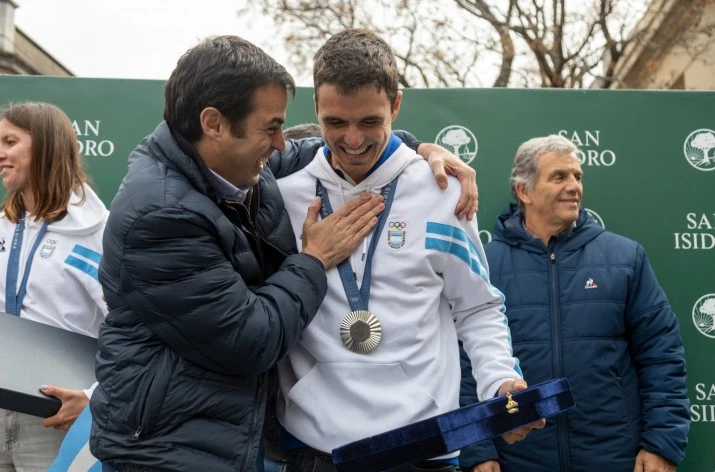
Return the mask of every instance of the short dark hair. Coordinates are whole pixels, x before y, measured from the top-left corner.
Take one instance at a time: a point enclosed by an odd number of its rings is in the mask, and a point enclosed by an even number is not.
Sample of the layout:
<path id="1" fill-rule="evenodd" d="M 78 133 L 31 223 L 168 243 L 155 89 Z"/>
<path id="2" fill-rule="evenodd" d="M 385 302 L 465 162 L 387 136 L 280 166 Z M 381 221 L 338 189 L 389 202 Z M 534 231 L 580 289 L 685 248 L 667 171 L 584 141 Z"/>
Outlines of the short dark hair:
<path id="1" fill-rule="evenodd" d="M 396 62 L 392 49 L 383 39 L 367 29 L 346 29 L 332 36 L 317 52 L 314 58 L 313 72 L 314 86 L 317 95 L 320 85 L 327 83 L 335 86 L 340 93 L 350 93 L 366 87 L 374 87 L 378 90 L 384 90 L 389 98 L 391 105 L 395 104 L 399 83 Z"/>
<path id="2" fill-rule="evenodd" d="M 76 192 L 81 196 L 80 203 L 84 202 L 86 196 L 83 184 L 88 180 L 83 167 L 82 157 L 79 152 L 76 134 L 69 118 L 63 111 L 53 104 L 42 102 L 22 102 L 11 105 L 0 113 L 0 120 L 5 120 L 12 125 L 29 133 L 31 138 L 31 160 L 28 181 L 29 188 L 34 198 L 33 216 L 37 219 L 51 223 L 61 220 L 65 216 L 72 193 Z M 8 192 L 6 198 L 0 206 L 0 210 L 4 210 L 7 218 L 14 223 L 18 222 L 25 208 L 20 191 L 14 190 Z"/>
<path id="3" fill-rule="evenodd" d="M 285 139 L 291 139 L 296 140 L 306 138 L 318 137 L 322 137 L 320 125 L 313 123 L 308 123 L 306 124 L 301 124 L 290 127 L 284 130 L 283 132 Z"/>
<path id="4" fill-rule="evenodd" d="M 237 36 L 224 35 L 207 38 L 189 50 L 181 57 L 166 84 L 165 93 L 164 119 L 172 129 L 191 141 L 197 140 L 201 135 L 200 113 L 207 107 L 213 107 L 219 110 L 231 123 L 233 135 L 240 137 L 242 133 L 242 120 L 253 111 L 252 98 L 255 90 L 260 87 L 273 84 L 284 87 L 292 97 L 295 92 L 295 82 L 287 70 L 257 46 Z"/>

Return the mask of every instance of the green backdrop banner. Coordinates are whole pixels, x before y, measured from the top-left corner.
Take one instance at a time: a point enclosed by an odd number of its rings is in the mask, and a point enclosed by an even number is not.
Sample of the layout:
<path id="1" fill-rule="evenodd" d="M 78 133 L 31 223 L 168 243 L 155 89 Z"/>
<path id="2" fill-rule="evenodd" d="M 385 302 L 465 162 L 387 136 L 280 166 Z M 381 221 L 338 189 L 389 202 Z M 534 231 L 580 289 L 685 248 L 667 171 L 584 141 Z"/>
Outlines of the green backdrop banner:
<path id="1" fill-rule="evenodd" d="M 687 355 L 692 424 L 686 462 L 680 470 L 688 472 L 715 472 L 715 448 L 711 447 L 715 431 L 715 370 L 710 363 L 715 350 L 715 278 L 710 273 L 715 264 L 715 92 L 484 89 L 480 90 L 426 90 L 408 89 L 395 128 L 408 129 L 424 141 L 439 142 L 477 169 L 480 192 L 479 220 L 483 242 L 489 241 L 496 216 L 511 200 L 508 179 L 511 161 L 518 145 L 529 138 L 558 132 L 578 145 L 585 175 L 584 205 L 607 229 L 642 242 L 679 318 Z M 0 78 L 0 104 L 25 100 L 39 100 L 55 103 L 70 115 L 90 174 L 101 197 L 109 205 L 126 170 L 126 157 L 138 142 L 155 128 L 163 113 L 163 81 L 150 81 L 4 76 Z M 287 126 L 315 121 L 311 89 L 300 89 L 289 106 Z"/>

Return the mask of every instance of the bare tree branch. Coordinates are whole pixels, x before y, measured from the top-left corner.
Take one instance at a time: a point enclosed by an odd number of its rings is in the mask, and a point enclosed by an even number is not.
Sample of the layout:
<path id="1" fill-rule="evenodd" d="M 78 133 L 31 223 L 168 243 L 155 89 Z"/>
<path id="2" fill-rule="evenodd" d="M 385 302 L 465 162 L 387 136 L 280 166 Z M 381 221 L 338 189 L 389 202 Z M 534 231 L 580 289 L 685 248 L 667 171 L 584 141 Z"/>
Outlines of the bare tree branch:
<path id="1" fill-rule="evenodd" d="M 277 26 L 275 44 L 287 49 L 289 62 L 301 73 L 310 73 L 313 53 L 334 33 L 344 28 L 367 27 L 391 43 L 398 63 L 400 84 L 405 87 L 472 87 L 491 82 L 496 87 L 520 85 L 550 87 L 589 87 L 598 79 L 597 86 L 611 87 L 616 69 L 627 47 L 645 40 L 644 32 L 632 30 L 651 0 L 454 0 L 448 3 L 443 0 L 244 0 L 247 6 L 241 8 L 242 14 L 260 14 L 272 19 Z M 684 43 L 683 49 L 702 58 L 701 48 Z M 682 0 L 682 5 L 693 5 L 712 0 Z"/>

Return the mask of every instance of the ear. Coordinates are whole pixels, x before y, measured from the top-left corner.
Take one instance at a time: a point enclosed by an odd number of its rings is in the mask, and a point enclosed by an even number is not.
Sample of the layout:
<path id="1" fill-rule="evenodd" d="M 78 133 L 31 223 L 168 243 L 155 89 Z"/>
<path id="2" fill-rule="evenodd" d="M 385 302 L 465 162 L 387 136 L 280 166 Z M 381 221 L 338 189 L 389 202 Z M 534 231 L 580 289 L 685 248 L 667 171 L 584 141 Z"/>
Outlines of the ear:
<path id="1" fill-rule="evenodd" d="M 532 203 L 531 192 L 524 183 L 517 183 L 516 188 L 517 197 L 520 199 L 524 206 L 526 206 Z"/>
<path id="2" fill-rule="evenodd" d="M 392 116 L 392 121 L 394 121 L 397 117 L 398 116 L 401 104 L 403 93 L 401 90 L 398 90 L 397 93 L 393 107 Z"/>
<path id="3" fill-rule="evenodd" d="M 208 107 L 203 109 L 200 115 L 200 122 L 203 134 L 208 137 L 215 138 L 221 135 L 225 131 L 226 127 L 225 119 L 219 110 L 213 107 Z"/>
<path id="4" fill-rule="evenodd" d="M 314 101 L 314 109 L 316 117 L 317 119 L 318 115 L 318 102 L 317 93 L 314 93 L 313 97 Z"/>

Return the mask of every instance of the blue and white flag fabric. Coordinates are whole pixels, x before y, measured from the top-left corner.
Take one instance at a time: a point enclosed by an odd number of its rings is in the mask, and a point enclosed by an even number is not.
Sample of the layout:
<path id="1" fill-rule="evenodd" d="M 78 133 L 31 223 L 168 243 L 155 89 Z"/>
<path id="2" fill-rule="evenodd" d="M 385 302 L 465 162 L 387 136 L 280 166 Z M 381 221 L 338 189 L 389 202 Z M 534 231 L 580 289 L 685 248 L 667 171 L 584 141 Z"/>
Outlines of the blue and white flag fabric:
<path id="1" fill-rule="evenodd" d="M 48 469 L 48 472 L 102 472 L 102 463 L 91 454 L 89 446 L 89 439 L 91 430 L 92 420 L 89 404 L 87 405 L 67 433 L 61 445 L 58 455 Z"/>

